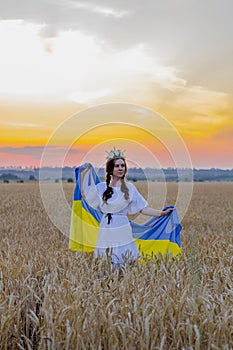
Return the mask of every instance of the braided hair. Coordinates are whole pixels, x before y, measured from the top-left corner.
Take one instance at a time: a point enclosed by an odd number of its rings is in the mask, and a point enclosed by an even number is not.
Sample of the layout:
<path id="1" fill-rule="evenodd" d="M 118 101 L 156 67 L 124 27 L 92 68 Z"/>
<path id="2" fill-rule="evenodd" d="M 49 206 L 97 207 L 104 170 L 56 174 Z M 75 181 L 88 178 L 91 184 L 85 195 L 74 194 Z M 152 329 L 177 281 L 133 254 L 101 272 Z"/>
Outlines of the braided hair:
<path id="1" fill-rule="evenodd" d="M 121 181 L 121 190 L 124 194 L 125 199 L 128 200 L 129 198 L 129 190 L 126 184 L 124 179 L 127 172 L 127 166 L 124 158 L 118 157 L 120 158 L 114 158 L 107 161 L 106 166 L 106 180 L 107 188 L 103 194 L 102 199 L 103 197 L 104 202 L 107 203 L 107 200 L 112 197 L 113 192 L 113 188 L 110 186 L 109 186 L 113 172 L 115 164 L 115 162 L 117 159 L 121 159 L 124 161 L 125 167 L 125 174 L 122 176 Z"/>

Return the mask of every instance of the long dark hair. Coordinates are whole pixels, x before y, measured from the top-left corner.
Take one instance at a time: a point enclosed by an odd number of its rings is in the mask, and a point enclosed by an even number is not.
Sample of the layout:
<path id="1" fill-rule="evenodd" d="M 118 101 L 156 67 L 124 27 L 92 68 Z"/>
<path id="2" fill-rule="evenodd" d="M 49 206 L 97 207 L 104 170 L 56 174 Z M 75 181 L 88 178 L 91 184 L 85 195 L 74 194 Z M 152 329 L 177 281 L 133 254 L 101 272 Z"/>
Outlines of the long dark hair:
<path id="1" fill-rule="evenodd" d="M 110 186 L 109 185 L 111 180 L 111 176 L 113 173 L 114 168 L 116 160 L 121 159 L 124 161 L 125 169 L 125 174 L 122 176 L 121 181 L 121 190 L 124 194 L 125 199 L 128 200 L 129 198 L 129 191 L 128 187 L 127 187 L 124 179 L 127 172 L 127 165 L 124 158 L 118 157 L 119 158 L 114 158 L 107 161 L 106 164 L 106 180 L 107 188 L 103 194 L 103 197 L 102 197 L 105 203 L 107 203 L 107 200 L 112 197 L 113 192 L 113 188 Z"/>

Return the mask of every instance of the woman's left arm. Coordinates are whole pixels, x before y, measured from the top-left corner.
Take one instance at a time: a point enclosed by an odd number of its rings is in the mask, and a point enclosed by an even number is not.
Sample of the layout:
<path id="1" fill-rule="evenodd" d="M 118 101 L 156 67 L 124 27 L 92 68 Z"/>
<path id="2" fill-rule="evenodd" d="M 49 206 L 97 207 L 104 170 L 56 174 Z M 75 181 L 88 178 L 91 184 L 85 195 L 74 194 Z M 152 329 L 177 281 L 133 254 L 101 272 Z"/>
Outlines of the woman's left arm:
<path id="1" fill-rule="evenodd" d="M 140 212 L 141 213 L 144 215 L 151 216 L 158 216 L 156 217 L 162 216 L 166 216 L 170 214 L 174 209 L 175 208 L 170 208 L 164 211 L 160 210 L 158 210 L 148 207 L 143 208 Z"/>

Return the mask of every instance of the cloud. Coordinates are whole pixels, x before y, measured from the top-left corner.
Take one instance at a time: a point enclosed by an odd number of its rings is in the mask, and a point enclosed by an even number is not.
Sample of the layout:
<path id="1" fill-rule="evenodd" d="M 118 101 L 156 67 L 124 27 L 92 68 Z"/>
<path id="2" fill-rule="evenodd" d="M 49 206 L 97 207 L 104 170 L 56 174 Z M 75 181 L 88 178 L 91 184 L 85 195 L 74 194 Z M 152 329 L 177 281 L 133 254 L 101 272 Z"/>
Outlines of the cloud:
<path id="1" fill-rule="evenodd" d="M 45 127 L 39 124 L 31 123 L 15 122 L 6 122 L 0 121 L 0 125 L 10 126 L 14 127 L 31 128 L 41 128 L 45 129 L 43 128 Z"/>
<path id="2" fill-rule="evenodd" d="M 1 72 L 1 80 L 5 76 L 5 82 L 0 89 L 3 96 L 7 97 L 14 88 L 18 98 L 48 99 L 55 102 L 64 98 L 84 104 L 102 101 L 106 98 L 125 98 L 129 101 L 143 103 L 153 99 L 157 104 L 160 94 L 159 89 L 169 90 L 174 93 L 180 105 L 186 106 L 189 102 L 194 105 L 196 97 L 198 107 L 195 112 L 201 114 L 206 107 L 205 98 L 207 98 L 207 104 L 218 101 L 223 105 L 225 97 L 220 95 L 233 92 L 231 84 L 233 71 L 229 68 L 233 59 L 233 53 L 229 46 L 233 24 L 231 17 L 233 2 L 226 0 L 207 0 L 203 2 L 176 0 L 155 1 L 151 0 L 144 2 L 140 0 L 129 1 L 117 0 L 87 1 L 63 0 L 25 0 L 17 1 L 10 0 L 0 3 L 1 19 L 17 20 L 18 26 L 14 25 L 8 42 L 3 45 L 2 56 L 3 65 L 8 65 L 12 74 Z M 17 51 L 17 60 L 13 59 Z M 151 96 L 153 90 L 156 96 Z M 5 58 L 4 51 L 8 50 Z M 23 35 L 19 37 L 20 30 Z"/>
<path id="3" fill-rule="evenodd" d="M 137 0 L 124 1 L 120 0 L 87 0 L 83 1 L 65 0 L 20 0 L 10 0 L 0 3 L 1 19 L 21 19 L 31 22 L 48 25 L 42 32 L 42 37 L 50 37 L 56 35 L 61 31 L 68 30 L 78 30 L 88 35 L 94 36 L 99 40 L 115 48 L 125 48 L 144 43 L 149 46 L 153 53 L 165 60 L 167 64 L 172 64 L 174 60 L 182 62 L 188 57 L 190 63 L 194 65 L 207 57 L 220 57 L 226 49 L 228 54 L 232 54 L 229 49 L 233 24 L 231 18 L 233 3 L 229 0 L 207 0 L 203 2 L 179 0 L 169 0 L 159 1 L 149 0 L 145 1 Z"/>
<path id="4" fill-rule="evenodd" d="M 0 147 L 0 153 L 3 153 L 11 155 L 30 156 L 36 157 L 40 159 L 44 150 L 44 146 L 27 146 L 23 147 Z M 46 148 L 48 152 L 49 153 L 45 156 L 48 157 L 55 157 L 59 155 L 59 154 L 63 154 L 68 151 L 69 154 L 73 154 L 75 155 L 79 153 L 79 151 L 74 149 L 65 149 L 57 146 L 47 146 Z"/>
<path id="5" fill-rule="evenodd" d="M 139 45 L 117 51 L 113 50 L 107 51 L 92 38 L 77 31 L 69 31 L 63 32 L 57 37 L 44 40 L 43 45 L 38 35 L 44 27 L 43 25 L 28 23 L 19 20 L 13 21 L 0 21 L 2 49 L 0 72 L 2 83 L 0 87 L 2 98 L 13 97 L 19 99 L 32 99 L 37 101 L 44 100 L 56 102 L 67 99 L 82 104 L 88 104 L 108 98 L 128 98 L 128 94 L 137 102 L 139 98 L 147 98 L 148 93 L 153 85 L 174 91 L 178 90 L 186 85 L 186 81 L 179 76 L 175 68 L 161 64 L 157 58 L 152 56 L 144 45 Z M 9 41 L 15 45 L 9 45 Z M 48 57 L 47 52 L 52 54 Z M 13 57 L 17 56 L 17 60 Z"/>
<path id="6" fill-rule="evenodd" d="M 218 91 L 208 90 L 200 86 L 190 86 L 192 87 L 187 87 L 176 96 L 176 106 L 189 109 L 190 112 L 201 113 L 205 114 L 211 113 L 213 114 L 227 108 L 229 104 L 228 94 Z"/>
<path id="7" fill-rule="evenodd" d="M 77 9 L 83 9 L 88 11 L 89 12 L 96 13 L 104 16 L 105 17 L 116 18 L 116 19 L 124 17 L 129 15 L 131 11 L 119 10 L 112 7 L 106 7 L 99 5 L 98 5 L 93 2 L 85 2 L 70 0 L 66 3 L 70 3 L 70 5 Z"/>
<path id="8" fill-rule="evenodd" d="M 56 26 L 54 25 L 49 24 L 47 25 L 45 24 L 40 30 L 38 34 L 39 34 L 39 36 L 45 39 L 49 38 L 53 38 L 57 36 L 58 34 L 58 30 Z"/>
<path id="9" fill-rule="evenodd" d="M 110 96 L 117 92 L 110 89 L 106 89 L 101 89 L 90 91 L 92 90 L 83 91 L 79 91 L 72 94 L 69 97 L 70 100 L 81 104 L 88 104 L 94 102 L 94 101 L 104 97 Z"/>

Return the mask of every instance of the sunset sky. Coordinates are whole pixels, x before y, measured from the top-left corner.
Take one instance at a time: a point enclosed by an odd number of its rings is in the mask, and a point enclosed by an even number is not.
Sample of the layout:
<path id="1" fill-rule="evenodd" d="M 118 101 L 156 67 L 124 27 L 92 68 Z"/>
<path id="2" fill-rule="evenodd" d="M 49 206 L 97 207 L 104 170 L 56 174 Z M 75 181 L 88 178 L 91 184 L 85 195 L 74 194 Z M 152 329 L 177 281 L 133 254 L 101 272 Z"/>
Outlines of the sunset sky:
<path id="1" fill-rule="evenodd" d="M 52 140 L 49 157 L 51 166 L 60 165 L 59 154 L 65 150 L 70 154 L 62 165 L 77 165 L 87 159 L 101 163 L 101 157 L 105 158 L 104 151 L 115 145 L 127 150 L 127 157 L 140 166 L 182 166 L 182 151 L 178 149 L 174 159 L 169 145 L 162 143 L 156 118 L 147 118 L 147 114 L 159 114 L 174 128 L 174 132 L 183 140 L 190 155 L 193 168 L 233 168 L 233 47 L 232 43 L 233 25 L 232 19 L 233 5 L 232 0 L 147 0 L 95 0 L 91 1 L 61 0 L 9 0 L 0 4 L 0 41 L 1 45 L 0 66 L 0 166 L 39 166 L 44 146 Z M 71 116 L 76 123 L 71 128 L 77 130 L 77 141 L 72 138 L 68 127 Z M 96 106 L 105 104 L 103 112 L 108 111 L 109 125 Z M 53 140 L 53 136 L 59 128 L 61 137 Z M 139 118 L 145 129 L 135 126 Z M 116 103 L 123 104 L 121 110 L 117 110 Z M 158 130 L 151 135 L 147 130 Z M 169 133 L 163 140 L 169 140 Z"/>

